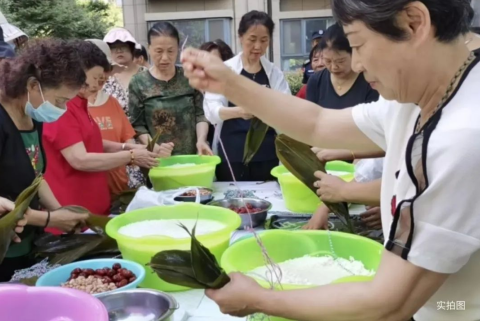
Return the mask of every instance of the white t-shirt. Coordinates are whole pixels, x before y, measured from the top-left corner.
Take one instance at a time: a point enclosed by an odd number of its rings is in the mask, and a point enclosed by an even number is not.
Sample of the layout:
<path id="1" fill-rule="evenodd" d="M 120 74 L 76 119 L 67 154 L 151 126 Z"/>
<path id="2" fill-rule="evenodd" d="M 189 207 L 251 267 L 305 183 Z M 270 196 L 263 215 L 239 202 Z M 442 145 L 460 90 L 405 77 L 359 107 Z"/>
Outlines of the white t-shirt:
<path id="1" fill-rule="evenodd" d="M 452 274 L 438 291 L 414 317 L 416 321 L 480 321 L 480 191 L 478 187 L 480 183 L 480 67 L 477 59 L 472 64 L 461 86 L 444 108 L 439 123 L 429 139 L 426 164 L 429 186 L 415 202 L 413 207 L 415 228 L 412 245 L 408 258 L 411 263 L 432 271 Z M 380 147 L 386 151 L 381 191 L 382 220 L 384 235 L 388 239 L 392 219 L 392 199 L 396 195 L 396 204 L 415 195 L 416 189 L 407 172 L 405 155 L 408 141 L 414 131 L 414 127 L 420 110 L 415 104 L 401 104 L 397 102 L 381 99 L 377 102 L 353 107 L 353 117 L 359 128 Z"/>

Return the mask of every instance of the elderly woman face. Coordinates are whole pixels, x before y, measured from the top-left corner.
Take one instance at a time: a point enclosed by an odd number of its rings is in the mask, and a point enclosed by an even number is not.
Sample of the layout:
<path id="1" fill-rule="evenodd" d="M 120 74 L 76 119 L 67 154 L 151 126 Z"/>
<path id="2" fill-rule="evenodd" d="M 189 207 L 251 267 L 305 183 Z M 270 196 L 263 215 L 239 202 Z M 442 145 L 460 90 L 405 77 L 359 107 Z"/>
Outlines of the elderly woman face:
<path id="1" fill-rule="evenodd" d="M 415 101 L 414 93 L 420 84 L 425 83 L 424 79 L 425 75 L 421 76 L 422 65 L 426 55 L 418 52 L 418 48 L 412 42 L 415 40 L 394 41 L 368 28 L 361 22 L 354 22 L 343 27 L 353 50 L 352 57 L 352 69 L 356 72 L 363 72 L 366 80 L 369 82 L 373 89 L 377 90 L 381 96 L 388 100 L 396 100 L 400 102 L 410 102 Z"/>

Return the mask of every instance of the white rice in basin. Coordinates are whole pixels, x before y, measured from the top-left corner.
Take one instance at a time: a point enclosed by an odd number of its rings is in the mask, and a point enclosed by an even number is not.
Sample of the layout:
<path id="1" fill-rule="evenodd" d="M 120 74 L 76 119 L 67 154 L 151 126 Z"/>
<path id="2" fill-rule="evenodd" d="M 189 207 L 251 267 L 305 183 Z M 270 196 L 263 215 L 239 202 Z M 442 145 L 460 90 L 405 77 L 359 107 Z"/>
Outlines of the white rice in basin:
<path id="1" fill-rule="evenodd" d="M 163 220 L 148 220 L 132 223 L 121 227 L 118 232 L 121 234 L 129 237 L 138 238 L 150 236 L 165 236 L 180 239 L 189 237 L 186 231 L 178 225 L 183 224 L 190 232 L 196 224 L 196 231 L 195 235 L 198 236 L 207 234 L 218 231 L 224 228 L 226 225 L 220 222 L 214 220 L 200 219 L 165 219 Z"/>
<path id="2" fill-rule="evenodd" d="M 177 164 L 176 164 L 165 166 L 167 168 L 176 168 L 193 167 L 197 165 L 198 164 L 192 163 L 179 163 Z"/>
<path id="3" fill-rule="evenodd" d="M 353 174 L 351 172 L 339 171 L 333 171 L 327 170 L 327 173 L 334 176 L 344 176 Z M 282 176 L 295 176 L 292 173 L 288 172 L 287 173 L 283 173 Z"/>
<path id="4" fill-rule="evenodd" d="M 309 285 L 316 286 L 329 284 L 338 279 L 354 275 L 357 276 L 372 276 L 376 272 L 365 269 L 363 263 L 356 260 L 352 257 L 348 260 L 341 258 L 335 259 L 331 256 L 321 256 L 319 257 L 306 256 L 293 259 L 278 264 L 282 272 L 282 284 L 303 285 Z M 262 266 L 251 271 L 247 274 L 257 278 L 265 278 L 270 279 L 270 273 L 266 267 Z"/>

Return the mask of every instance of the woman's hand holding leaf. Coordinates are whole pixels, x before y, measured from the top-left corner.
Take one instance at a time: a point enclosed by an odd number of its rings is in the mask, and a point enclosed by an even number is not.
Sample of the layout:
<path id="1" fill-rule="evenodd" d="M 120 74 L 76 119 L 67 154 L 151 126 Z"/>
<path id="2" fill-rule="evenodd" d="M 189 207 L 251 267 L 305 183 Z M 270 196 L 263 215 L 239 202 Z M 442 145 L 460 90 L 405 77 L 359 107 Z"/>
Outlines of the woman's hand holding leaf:
<path id="1" fill-rule="evenodd" d="M 143 168 L 147 168 L 149 169 L 158 166 L 158 162 L 156 158 L 157 156 L 155 153 L 151 152 L 146 149 L 140 149 L 136 150 L 133 150 L 134 159 L 133 160 L 134 165 L 136 165 Z"/>
<path id="2" fill-rule="evenodd" d="M 14 209 L 15 205 L 13 202 L 7 199 L 0 197 L 0 217 L 5 214 L 8 213 Z M 19 234 L 23 232 L 24 227 L 27 223 L 27 218 L 24 214 L 24 218 L 17 222 L 16 229 L 15 227 L 15 232 Z M 17 234 L 15 234 L 12 240 L 17 243 L 21 241 Z"/>
<path id="3" fill-rule="evenodd" d="M 244 317 L 258 312 L 255 308 L 256 303 L 256 297 L 251 294 L 268 296 L 270 291 L 271 290 L 264 289 L 253 279 L 241 273 L 233 273 L 229 275 L 230 279 L 230 282 L 220 289 L 206 289 L 206 295 L 218 304 L 222 313 L 240 317 Z"/>
<path id="4" fill-rule="evenodd" d="M 345 198 L 343 195 L 344 188 L 347 183 L 345 181 L 338 177 L 324 173 L 320 171 L 316 171 L 315 175 L 319 180 L 315 183 L 315 187 L 317 187 L 317 195 L 324 201 L 332 203 L 337 203 L 344 202 Z"/>
<path id="5" fill-rule="evenodd" d="M 13 210 L 15 206 L 15 204 L 9 200 L 4 198 L 0 198 L 0 217 L 5 214 Z M 23 232 L 24 227 L 27 223 L 27 217 L 25 213 L 24 218 L 18 221 L 14 231 L 19 234 Z M 13 241 L 17 243 L 21 242 L 21 239 L 17 236 L 19 235 L 15 234 L 12 239 Z"/>
<path id="6" fill-rule="evenodd" d="M 86 226 L 86 222 L 89 217 L 89 213 L 81 213 L 75 212 L 65 208 L 62 208 L 55 211 L 52 211 L 50 215 L 50 221 L 48 227 L 56 228 L 68 233 L 73 231 L 78 232 L 84 227 Z"/>

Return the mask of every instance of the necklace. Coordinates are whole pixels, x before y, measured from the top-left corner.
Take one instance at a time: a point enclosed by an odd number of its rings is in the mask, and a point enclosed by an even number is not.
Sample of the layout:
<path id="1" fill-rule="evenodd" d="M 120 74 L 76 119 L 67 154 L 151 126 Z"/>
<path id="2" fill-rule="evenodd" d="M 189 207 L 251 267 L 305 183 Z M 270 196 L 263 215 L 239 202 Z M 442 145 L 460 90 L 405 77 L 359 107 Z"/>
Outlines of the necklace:
<path id="1" fill-rule="evenodd" d="M 452 79 L 444 95 L 439 103 L 436 108 L 432 111 L 423 125 L 421 123 L 421 119 L 419 118 L 416 125 L 415 133 L 419 133 L 423 128 L 423 127 L 428 121 L 430 119 L 442 108 L 450 96 L 455 87 L 455 85 L 458 79 L 463 73 L 470 64 L 475 58 L 475 56 L 472 51 L 469 56 L 456 73 L 454 77 Z"/>
<path id="2" fill-rule="evenodd" d="M 349 78 L 351 79 L 346 79 L 342 81 L 332 78 L 332 84 L 337 91 L 341 91 L 344 87 L 347 84 L 352 83 L 357 80 L 358 75 L 356 73 L 355 77 Z"/>

